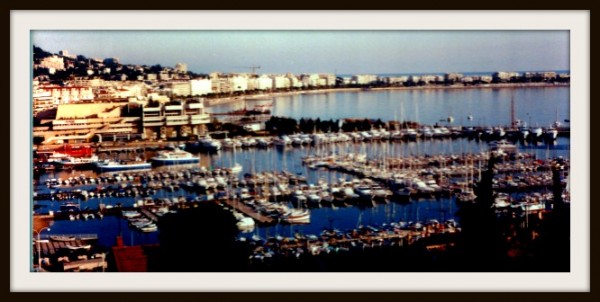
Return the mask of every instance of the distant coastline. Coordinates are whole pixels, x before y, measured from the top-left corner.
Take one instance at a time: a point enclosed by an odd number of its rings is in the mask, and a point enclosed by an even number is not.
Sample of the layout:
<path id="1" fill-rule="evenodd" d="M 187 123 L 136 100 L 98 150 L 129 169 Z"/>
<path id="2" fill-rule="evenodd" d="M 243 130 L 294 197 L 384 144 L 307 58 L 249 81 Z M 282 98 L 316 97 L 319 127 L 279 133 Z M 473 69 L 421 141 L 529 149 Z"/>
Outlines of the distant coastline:
<path id="1" fill-rule="evenodd" d="M 496 83 L 494 84 L 486 84 L 463 86 L 465 85 L 438 85 L 391 87 L 357 88 L 330 88 L 309 90 L 291 91 L 272 92 L 268 93 L 248 95 L 244 95 L 232 97 L 206 99 L 205 104 L 207 107 L 232 103 L 245 100 L 245 99 L 268 98 L 283 96 L 306 94 L 320 94 L 336 92 L 350 92 L 373 91 L 400 90 L 435 90 L 458 89 L 485 89 L 530 88 L 541 88 L 564 87 L 569 87 L 571 83 Z"/>

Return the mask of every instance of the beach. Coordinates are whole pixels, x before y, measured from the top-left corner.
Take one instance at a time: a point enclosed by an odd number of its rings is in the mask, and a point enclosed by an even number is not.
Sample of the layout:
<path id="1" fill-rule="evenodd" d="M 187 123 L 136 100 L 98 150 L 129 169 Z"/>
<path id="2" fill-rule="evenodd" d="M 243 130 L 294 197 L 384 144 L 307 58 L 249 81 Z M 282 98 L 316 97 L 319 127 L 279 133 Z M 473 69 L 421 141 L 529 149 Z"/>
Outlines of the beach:
<path id="1" fill-rule="evenodd" d="M 514 88 L 569 87 L 570 83 L 497 83 L 495 84 L 485 84 L 465 86 L 466 85 L 453 85 L 449 86 L 445 85 L 408 86 L 396 87 L 384 87 L 362 88 L 330 88 L 309 90 L 291 91 L 272 92 L 266 93 L 221 98 L 205 99 L 204 103 L 207 107 L 237 102 L 247 99 L 272 98 L 274 97 L 283 96 L 307 94 L 323 94 L 337 92 L 348 92 L 371 91 L 402 90 L 446 90 L 450 89 L 454 90 L 473 89 L 497 89 Z"/>

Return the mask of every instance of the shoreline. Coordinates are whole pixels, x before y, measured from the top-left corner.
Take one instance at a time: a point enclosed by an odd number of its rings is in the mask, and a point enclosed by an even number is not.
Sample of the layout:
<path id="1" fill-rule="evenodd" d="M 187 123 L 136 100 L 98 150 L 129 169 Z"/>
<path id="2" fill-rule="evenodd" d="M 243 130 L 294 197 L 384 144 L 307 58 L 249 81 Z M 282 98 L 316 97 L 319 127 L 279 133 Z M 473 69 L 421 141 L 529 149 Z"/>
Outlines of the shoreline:
<path id="1" fill-rule="evenodd" d="M 468 86 L 458 85 L 449 86 L 441 85 L 402 87 L 377 87 L 364 89 L 362 88 L 330 88 L 310 90 L 294 91 L 274 92 L 252 95 L 210 99 L 205 99 L 205 106 L 210 107 L 212 106 L 232 103 L 249 99 L 272 98 L 280 96 L 285 96 L 305 94 L 323 94 L 335 92 L 358 92 L 362 91 L 366 92 L 373 91 L 400 90 L 435 90 L 458 89 L 502 89 L 525 88 L 545 88 L 566 87 L 570 87 L 570 83 L 561 84 L 547 83 L 503 83 L 499 84 L 488 84 Z"/>

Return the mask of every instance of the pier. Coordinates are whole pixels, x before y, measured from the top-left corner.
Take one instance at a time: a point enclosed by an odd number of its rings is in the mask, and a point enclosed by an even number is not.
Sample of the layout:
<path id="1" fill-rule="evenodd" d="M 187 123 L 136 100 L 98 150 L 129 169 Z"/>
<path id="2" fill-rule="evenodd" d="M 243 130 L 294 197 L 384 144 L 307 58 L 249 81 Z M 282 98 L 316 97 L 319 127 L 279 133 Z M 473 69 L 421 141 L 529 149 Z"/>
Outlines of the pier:
<path id="1" fill-rule="evenodd" d="M 156 215 L 148 210 L 149 209 L 142 208 L 140 211 L 140 212 L 153 222 L 157 222 L 159 219 Z"/>
<path id="2" fill-rule="evenodd" d="M 229 206 L 230 206 L 240 212 L 252 218 L 256 221 L 261 224 L 271 224 L 275 223 L 275 220 L 271 217 L 262 215 L 243 203 L 239 201 L 235 200 L 227 199 L 223 201 L 223 202 Z"/>

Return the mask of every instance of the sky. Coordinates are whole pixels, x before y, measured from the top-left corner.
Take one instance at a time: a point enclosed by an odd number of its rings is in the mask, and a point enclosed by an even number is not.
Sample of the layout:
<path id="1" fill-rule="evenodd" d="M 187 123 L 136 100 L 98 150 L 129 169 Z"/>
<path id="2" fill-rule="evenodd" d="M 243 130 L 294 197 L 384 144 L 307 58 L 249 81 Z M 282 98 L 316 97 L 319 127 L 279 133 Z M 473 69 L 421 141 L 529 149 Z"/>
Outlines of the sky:
<path id="1" fill-rule="evenodd" d="M 225 72 L 249 72 L 252 66 L 260 66 L 256 73 L 321 73 L 354 74 L 366 73 L 379 74 L 469 72 L 569 70 L 569 31 L 413 31 L 251 31 L 91 31 L 56 31 L 42 30 L 31 32 L 32 44 L 54 53 L 64 49 L 73 54 L 97 58 L 118 57 L 123 64 L 129 64 L 173 66 L 179 62 L 188 64 L 188 70 L 196 73 Z"/>

